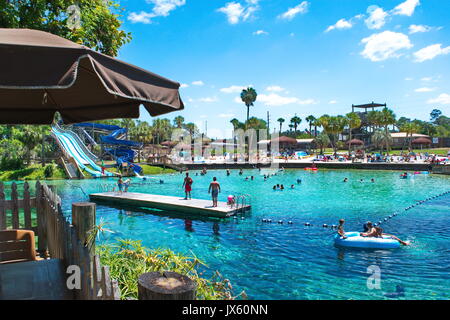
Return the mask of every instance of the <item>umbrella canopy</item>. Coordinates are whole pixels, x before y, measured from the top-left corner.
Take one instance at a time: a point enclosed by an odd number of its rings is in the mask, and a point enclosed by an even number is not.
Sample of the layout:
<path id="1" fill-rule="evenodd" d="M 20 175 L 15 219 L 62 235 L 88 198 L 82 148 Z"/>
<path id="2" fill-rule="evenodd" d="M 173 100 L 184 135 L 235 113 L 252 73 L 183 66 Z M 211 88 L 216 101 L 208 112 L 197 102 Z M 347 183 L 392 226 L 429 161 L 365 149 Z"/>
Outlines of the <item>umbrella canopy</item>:
<path id="1" fill-rule="evenodd" d="M 185 108 L 178 92 L 180 84 L 139 68 L 52 34 L 41 31 L 26 29 L 0 29 L 0 124 L 50 124 L 53 120 L 56 110 L 60 113 L 65 123 L 72 123 L 117 118 L 139 118 L 139 106 L 142 104 L 152 116 L 156 116 Z"/>
<path id="2" fill-rule="evenodd" d="M 432 141 L 426 138 L 417 138 L 412 141 L 412 144 L 417 144 L 428 145 L 432 144 Z"/>
<path id="3" fill-rule="evenodd" d="M 175 146 L 180 142 L 176 141 L 165 141 L 161 143 L 162 146 L 166 146 L 171 147 Z"/>
<path id="4" fill-rule="evenodd" d="M 354 139 L 349 141 L 346 143 L 349 145 L 364 145 L 364 142 L 361 140 L 358 139 Z"/>
<path id="5" fill-rule="evenodd" d="M 297 140 L 296 139 L 284 136 L 282 136 L 271 140 L 272 143 L 278 141 L 278 143 L 282 144 L 297 144 Z"/>

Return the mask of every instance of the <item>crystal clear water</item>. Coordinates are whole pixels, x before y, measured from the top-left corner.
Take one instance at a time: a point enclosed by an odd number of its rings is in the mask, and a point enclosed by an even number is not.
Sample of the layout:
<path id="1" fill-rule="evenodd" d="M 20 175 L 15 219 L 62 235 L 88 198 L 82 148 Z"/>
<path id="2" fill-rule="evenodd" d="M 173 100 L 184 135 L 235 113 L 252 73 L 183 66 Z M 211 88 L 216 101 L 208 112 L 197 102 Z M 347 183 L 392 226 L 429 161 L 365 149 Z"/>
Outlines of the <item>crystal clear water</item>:
<path id="1" fill-rule="evenodd" d="M 264 182 L 262 174 L 276 171 L 245 170 L 242 177 L 234 170 L 229 178 L 224 171 L 209 171 L 206 176 L 197 176 L 192 172 L 194 183 L 192 197 L 208 199 L 207 188 L 213 176 L 217 177 L 222 186 L 221 201 L 225 201 L 228 194 L 251 194 L 253 210 L 242 219 L 213 220 L 193 218 L 191 228 L 182 217 L 145 210 L 129 210 L 98 206 L 97 219 L 108 223 L 106 228 L 114 230 L 115 234 L 105 233 L 100 242 L 112 242 L 118 238 L 142 240 L 147 247 L 168 247 L 177 252 L 188 253 L 192 252 L 208 264 L 210 274 L 217 270 L 230 279 L 237 292 L 245 290 L 250 299 L 387 299 L 385 293 L 395 292 L 398 284 L 404 288 L 404 296 L 395 297 L 401 299 L 450 299 L 450 195 L 442 196 L 405 212 L 403 209 L 418 201 L 450 190 L 450 176 L 418 175 L 406 180 L 399 179 L 399 172 L 377 171 L 321 171 L 314 173 L 301 170 L 288 170 Z M 341 217 L 346 219 L 346 231 L 361 231 L 363 223 L 368 220 L 376 222 L 398 211 L 402 213 L 382 224 L 384 231 L 412 242 L 411 246 L 393 250 L 361 250 L 336 248 L 333 244 L 334 231 L 321 226 L 336 224 Z M 50 182 L 62 197 L 65 211 L 70 212 L 71 202 L 87 199 L 79 187 L 86 193 L 102 191 L 100 186 L 115 180 L 87 180 L 68 182 Z M 182 182 L 184 175 L 163 175 L 164 184 L 160 185 L 156 180 L 145 182 L 136 179 L 129 191 L 178 196 L 183 196 Z M 381 289 L 369 290 L 367 284 L 369 275 L 367 268 L 375 265 L 381 270 Z M 272 191 L 273 184 L 284 184 L 286 191 Z M 255 181 L 244 181 L 244 176 L 255 175 Z M 264 223 L 261 219 L 272 219 L 272 223 Z M 302 183 L 297 186 L 296 179 L 301 177 Z M 312 227 L 304 227 L 305 222 L 312 223 Z M 345 177 L 350 178 L 348 183 L 342 182 Z M 295 184 L 295 189 L 290 189 L 290 184 Z M 376 183 L 369 182 L 372 177 Z"/>

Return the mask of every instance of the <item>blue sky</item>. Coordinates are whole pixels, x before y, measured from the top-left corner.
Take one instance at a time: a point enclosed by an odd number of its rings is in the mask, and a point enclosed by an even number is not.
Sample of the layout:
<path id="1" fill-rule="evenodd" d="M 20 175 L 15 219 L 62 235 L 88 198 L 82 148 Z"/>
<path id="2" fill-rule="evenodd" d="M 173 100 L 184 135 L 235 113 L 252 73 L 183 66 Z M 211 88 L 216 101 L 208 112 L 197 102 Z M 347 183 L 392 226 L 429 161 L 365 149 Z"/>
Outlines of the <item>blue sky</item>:
<path id="1" fill-rule="evenodd" d="M 259 97 L 250 115 L 265 118 L 268 110 L 272 116 L 271 128 L 279 127 L 276 119 L 283 116 L 287 121 L 296 114 L 304 119 L 307 115 L 344 114 L 351 111 L 351 105 L 374 101 L 387 104 L 397 115 L 427 120 L 432 109 L 437 107 L 449 115 L 450 108 L 450 0 L 305 0 L 120 0 L 124 9 L 124 29 L 134 34 L 132 42 L 121 49 L 119 58 L 184 84 L 181 93 L 187 109 L 165 116 L 171 119 L 178 115 L 184 116 L 187 121 L 196 123 L 203 130 L 207 119 L 209 137 L 228 137 L 231 130 L 230 120 L 235 117 L 243 121 L 246 116 L 246 108 L 238 98 L 242 87 L 251 85 L 257 90 Z M 141 120 L 151 120 L 147 112 L 141 112 Z M 306 128 L 306 121 L 302 121 L 302 128 Z"/>

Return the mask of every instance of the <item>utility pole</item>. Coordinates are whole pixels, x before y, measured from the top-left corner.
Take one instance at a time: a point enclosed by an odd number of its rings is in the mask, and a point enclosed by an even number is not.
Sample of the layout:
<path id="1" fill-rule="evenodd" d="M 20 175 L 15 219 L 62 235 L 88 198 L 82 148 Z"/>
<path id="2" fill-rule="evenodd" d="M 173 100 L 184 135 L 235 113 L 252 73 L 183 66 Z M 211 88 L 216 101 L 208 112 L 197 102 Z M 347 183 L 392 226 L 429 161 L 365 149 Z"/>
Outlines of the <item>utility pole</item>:
<path id="1" fill-rule="evenodd" d="M 267 111 L 267 139 L 269 139 L 270 131 L 270 113 L 271 112 Z"/>

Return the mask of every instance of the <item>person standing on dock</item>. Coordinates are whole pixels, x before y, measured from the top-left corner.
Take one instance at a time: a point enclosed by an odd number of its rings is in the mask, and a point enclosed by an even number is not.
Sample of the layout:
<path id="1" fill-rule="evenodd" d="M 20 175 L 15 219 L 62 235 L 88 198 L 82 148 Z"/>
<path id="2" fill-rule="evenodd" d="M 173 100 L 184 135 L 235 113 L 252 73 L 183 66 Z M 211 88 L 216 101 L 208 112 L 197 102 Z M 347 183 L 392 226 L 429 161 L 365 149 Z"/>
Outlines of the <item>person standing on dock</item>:
<path id="1" fill-rule="evenodd" d="M 215 176 L 210 184 L 208 192 L 212 194 L 213 207 L 218 207 L 218 195 L 221 190 L 220 188 L 220 184 L 217 182 L 217 178 Z"/>
<path id="2" fill-rule="evenodd" d="M 191 177 L 189 177 L 189 173 L 187 171 L 186 176 L 184 180 L 183 185 L 183 186 L 185 190 L 185 194 L 186 194 L 185 200 L 191 199 L 191 194 L 193 181 Z"/>

